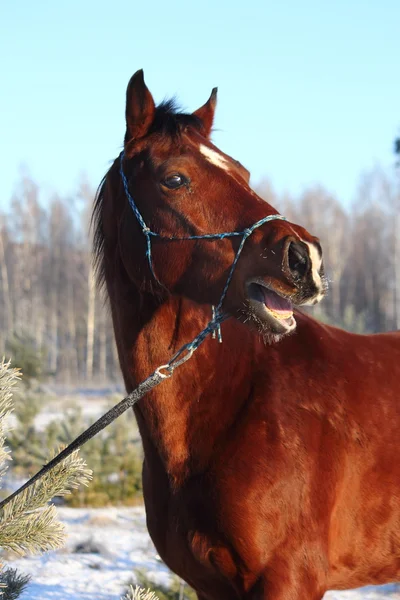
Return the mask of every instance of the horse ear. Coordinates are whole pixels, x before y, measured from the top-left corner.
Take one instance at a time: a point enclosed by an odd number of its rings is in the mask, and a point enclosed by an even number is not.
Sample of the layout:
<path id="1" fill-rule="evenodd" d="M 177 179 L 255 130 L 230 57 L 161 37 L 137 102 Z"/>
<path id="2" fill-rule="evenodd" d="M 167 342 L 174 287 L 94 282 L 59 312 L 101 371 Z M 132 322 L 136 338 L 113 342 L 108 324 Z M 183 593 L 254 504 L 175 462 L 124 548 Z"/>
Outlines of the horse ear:
<path id="1" fill-rule="evenodd" d="M 193 113 L 196 116 L 202 121 L 204 128 L 206 136 L 209 137 L 212 128 L 217 99 L 217 88 L 213 88 L 210 97 L 206 103 Z"/>
<path id="2" fill-rule="evenodd" d="M 138 139 L 145 136 L 154 119 L 155 111 L 155 104 L 153 98 L 144 81 L 143 70 L 138 70 L 131 78 L 128 84 L 126 95 L 126 125 L 125 144 L 132 139 Z"/>

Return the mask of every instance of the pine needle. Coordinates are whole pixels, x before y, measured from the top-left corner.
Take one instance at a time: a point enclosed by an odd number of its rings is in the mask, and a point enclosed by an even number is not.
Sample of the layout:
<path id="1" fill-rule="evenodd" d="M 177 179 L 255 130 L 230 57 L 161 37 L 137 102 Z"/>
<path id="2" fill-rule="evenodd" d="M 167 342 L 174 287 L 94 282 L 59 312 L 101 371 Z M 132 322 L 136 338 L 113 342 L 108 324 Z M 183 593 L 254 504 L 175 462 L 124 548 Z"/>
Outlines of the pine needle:
<path id="1" fill-rule="evenodd" d="M 61 547 L 65 539 L 64 526 L 58 521 L 56 509 L 53 505 L 46 505 L 56 496 L 65 496 L 81 485 L 87 485 L 92 477 L 92 471 L 87 468 L 85 461 L 78 456 L 78 451 L 76 451 L 31 486 L 16 497 L 0 511 L 0 548 L 9 549 L 21 555 L 28 553 L 39 553 Z M 0 363 L 0 479 L 5 473 L 4 461 L 10 460 L 8 451 L 4 447 L 5 440 L 4 433 L 4 422 L 12 409 L 12 391 L 20 376 L 19 371 L 10 367 L 10 363 L 3 359 Z"/>
<path id="2" fill-rule="evenodd" d="M 5 361 L 4 356 L 0 362 L 0 479 L 2 479 L 7 469 L 5 462 L 11 460 L 8 449 L 4 446 L 5 442 L 4 429 L 4 423 L 12 411 L 12 396 L 13 388 L 17 383 L 21 376 L 19 369 L 10 368 L 10 361 Z"/>
<path id="3" fill-rule="evenodd" d="M 19 573 L 16 569 L 8 568 L 0 573 L 0 596 L 1 600 L 15 600 L 19 597 L 26 587 L 31 579 L 29 575 L 23 575 Z"/>
<path id="4" fill-rule="evenodd" d="M 84 460 L 78 457 L 78 450 L 66 459 L 29 488 L 13 499 L 4 509 L 0 519 L 0 547 L 7 548 L 21 554 L 42 552 L 58 548 L 63 545 L 65 538 L 64 526 L 58 521 L 56 509 L 53 505 L 43 508 L 53 497 L 66 495 L 81 485 L 88 485 L 93 473 L 88 469 Z"/>
<path id="5" fill-rule="evenodd" d="M 129 592 L 120 600 L 158 600 L 158 598 L 154 592 L 149 589 L 145 589 L 141 587 L 136 585 L 135 588 L 130 584 Z"/>

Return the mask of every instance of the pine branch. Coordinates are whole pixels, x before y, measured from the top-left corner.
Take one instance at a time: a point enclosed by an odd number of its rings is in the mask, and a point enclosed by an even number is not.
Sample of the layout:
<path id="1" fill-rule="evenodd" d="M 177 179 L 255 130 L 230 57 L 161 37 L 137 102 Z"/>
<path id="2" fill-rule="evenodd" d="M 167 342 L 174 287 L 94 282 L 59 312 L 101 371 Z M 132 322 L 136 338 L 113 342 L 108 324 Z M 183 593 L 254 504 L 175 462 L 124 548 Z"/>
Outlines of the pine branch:
<path id="1" fill-rule="evenodd" d="M 4 358 L 0 362 L 0 479 L 3 477 L 7 469 L 5 462 L 10 460 L 9 451 L 5 448 L 4 423 L 12 411 L 12 394 L 13 388 L 20 379 L 21 375 L 18 369 L 10 368 L 10 361 L 6 362 Z"/>
<path id="2" fill-rule="evenodd" d="M 62 546 L 65 537 L 63 525 L 58 521 L 55 507 L 51 506 L 41 509 L 55 496 L 63 496 L 71 493 L 71 489 L 75 489 L 82 485 L 87 485 L 91 479 L 92 474 L 82 459 L 78 457 L 78 450 L 29 488 L 16 497 L 6 506 L 0 519 L 0 547 L 8 548 L 22 554 L 40 552 L 55 549 Z"/>
<path id="3" fill-rule="evenodd" d="M 0 529 L 4 522 L 20 517 L 23 513 L 34 511 L 40 508 L 56 496 L 62 496 L 70 494 L 72 489 L 76 489 L 81 485 L 87 485 L 92 477 L 92 472 L 87 468 L 84 460 L 78 457 L 78 451 L 76 451 L 55 467 L 48 473 L 4 507 L 3 515 L 0 521 Z"/>
<path id="4" fill-rule="evenodd" d="M 20 597 L 20 596 L 25 589 L 28 584 L 30 580 L 30 575 L 23 575 L 19 574 L 17 570 L 12 568 L 8 568 L 0 573 L 0 594 L 1 600 L 15 600 Z"/>
<path id="5" fill-rule="evenodd" d="M 135 589 L 131 584 L 128 593 L 120 600 L 158 600 L 156 594 L 149 589 L 145 590 L 139 586 L 135 586 Z"/>
<path id="6" fill-rule="evenodd" d="M 51 499 L 56 496 L 65 496 L 81 485 L 88 485 L 93 473 L 88 469 L 84 460 L 78 457 L 77 450 L 39 480 L 32 486 L 14 498 L 0 513 L 0 548 L 7 548 L 20 554 L 41 552 L 58 548 L 62 546 L 65 538 L 64 527 L 58 520 L 54 505 L 46 506 Z M 0 467 L 5 460 L 10 459 L 9 454 L 4 448 L 4 421 L 11 411 L 12 405 L 12 393 L 13 387 L 20 377 L 19 370 L 10 368 L 10 364 L 3 359 L 0 363 Z M 2 466 L 0 477 L 7 470 Z"/>
<path id="7" fill-rule="evenodd" d="M 53 504 L 44 509 L 33 513 L 20 516 L 19 518 L 0 525 L 0 546 L 11 550 L 21 555 L 28 553 L 40 553 L 45 551 L 57 549 L 62 546 L 65 538 L 64 526 L 57 520 L 57 513 Z"/>

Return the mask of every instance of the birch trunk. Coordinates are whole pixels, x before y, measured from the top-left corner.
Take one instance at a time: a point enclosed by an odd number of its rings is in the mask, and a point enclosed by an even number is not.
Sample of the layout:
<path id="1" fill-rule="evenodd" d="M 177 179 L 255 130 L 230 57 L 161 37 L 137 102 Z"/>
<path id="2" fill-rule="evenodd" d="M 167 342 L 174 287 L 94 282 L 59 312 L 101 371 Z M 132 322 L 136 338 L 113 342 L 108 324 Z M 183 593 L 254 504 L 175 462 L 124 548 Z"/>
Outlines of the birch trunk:
<path id="1" fill-rule="evenodd" d="M 4 312 L 4 331 L 6 335 L 12 332 L 13 328 L 13 323 L 11 306 L 10 295 L 10 290 L 8 272 L 6 261 L 4 245 L 3 238 L 3 234 L 4 233 L 0 232 L 0 266 L 2 289 Z"/>

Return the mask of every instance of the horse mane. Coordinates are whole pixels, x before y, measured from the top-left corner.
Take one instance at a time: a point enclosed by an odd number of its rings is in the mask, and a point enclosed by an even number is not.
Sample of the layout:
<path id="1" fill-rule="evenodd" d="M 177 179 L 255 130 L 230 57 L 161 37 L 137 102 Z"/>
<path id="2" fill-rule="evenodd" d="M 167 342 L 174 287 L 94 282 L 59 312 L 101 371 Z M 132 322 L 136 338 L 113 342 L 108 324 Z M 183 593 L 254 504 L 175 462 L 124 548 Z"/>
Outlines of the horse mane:
<path id="1" fill-rule="evenodd" d="M 93 236 L 92 251 L 92 261 L 98 286 L 102 288 L 105 282 L 105 267 L 104 262 L 105 240 L 102 217 L 102 210 L 106 181 L 114 165 L 114 163 L 103 177 L 97 189 L 94 201 L 93 209 L 90 221 L 90 230 Z"/>
<path id="2" fill-rule="evenodd" d="M 105 236 L 103 227 L 102 212 L 103 202 L 106 194 L 111 192 L 107 188 L 107 183 L 111 183 L 111 178 L 119 172 L 119 157 L 113 163 L 101 181 L 96 193 L 94 203 L 90 224 L 90 228 L 93 233 L 93 264 L 98 286 L 103 288 L 105 281 Z M 163 101 L 156 107 L 154 120 L 148 131 L 148 135 L 157 134 L 175 139 L 180 137 L 183 131 L 188 127 L 201 131 L 204 126 L 200 118 L 193 114 L 183 112 L 178 105 L 174 97 Z M 116 193 L 117 185 L 111 189 Z"/>

